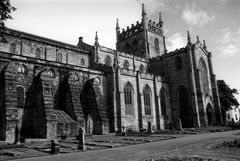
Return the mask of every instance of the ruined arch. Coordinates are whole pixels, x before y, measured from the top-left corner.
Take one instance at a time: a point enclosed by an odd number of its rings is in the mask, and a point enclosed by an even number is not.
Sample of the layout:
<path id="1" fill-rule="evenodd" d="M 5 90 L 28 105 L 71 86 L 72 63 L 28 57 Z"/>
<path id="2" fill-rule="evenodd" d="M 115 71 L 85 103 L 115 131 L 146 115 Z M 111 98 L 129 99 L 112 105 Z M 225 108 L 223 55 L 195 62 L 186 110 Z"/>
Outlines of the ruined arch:
<path id="1" fill-rule="evenodd" d="M 85 124 L 85 130 L 92 129 L 92 131 L 88 131 L 93 133 L 91 134 L 102 134 L 106 132 L 103 128 L 108 120 L 107 117 L 106 113 L 103 111 L 106 111 L 105 107 L 103 104 L 103 98 L 102 94 L 98 85 L 93 82 L 96 82 L 94 78 L 87 81 L 86 82 L 84 86 L 80 95 L 80 98 L 84 116 Z M 92 125 L 91 123 L 92 121 Z"/>
<path id="2" fill-rule="evenodd" d="M 193 112 L 191 106 L 190 107 L 188 100 L 189 102 L 188 98 L 189 100 L 188 96 L 188 92 L 187 90 L 184 86 L 180 85 L 182 86 L 179 86 L 177 90 L 177 94 L 179 110 L 180 112 L 179 111 L 179 116 L 182 122 L 182 126 L 185 128 L 188 128 L 193 127 Z"/>

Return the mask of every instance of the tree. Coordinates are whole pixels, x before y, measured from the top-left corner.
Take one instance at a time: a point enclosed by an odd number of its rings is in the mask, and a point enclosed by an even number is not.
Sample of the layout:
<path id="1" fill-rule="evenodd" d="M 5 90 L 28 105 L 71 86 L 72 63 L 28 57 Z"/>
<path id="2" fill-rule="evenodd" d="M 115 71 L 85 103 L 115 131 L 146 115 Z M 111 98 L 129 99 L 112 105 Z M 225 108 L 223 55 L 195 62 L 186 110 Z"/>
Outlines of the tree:
<path id="1" fill-rule="evenodd" d="M 5 26 L 4 21 L 6 21 L 8 19 L 12 19 L 12 16 L 10 14 L 11 12 L 16 10 L 16 8 L 11 6 L 10 1 L 11 0 L 1 0 L 0 3 L 0 16 L 1 14 L 0 21 L 0 28 L 3 29 L 4 29 Z"/>
<path id="2" fill-rule="evenodd" d="M 228 110 L 232 109 L 232 106 L 239 106 L 239 102 L 238 101 L 234 95 L 237 95 L 238 93 L 237 89 L 233 88 L 232 90 L 229 86 L 229 85 L 226 84 L 224 80 L 217 80 L 217 84 L 219 93 L 220 100 L 222 112 L 223 118 L 225 122 L 225 112 Z"/>

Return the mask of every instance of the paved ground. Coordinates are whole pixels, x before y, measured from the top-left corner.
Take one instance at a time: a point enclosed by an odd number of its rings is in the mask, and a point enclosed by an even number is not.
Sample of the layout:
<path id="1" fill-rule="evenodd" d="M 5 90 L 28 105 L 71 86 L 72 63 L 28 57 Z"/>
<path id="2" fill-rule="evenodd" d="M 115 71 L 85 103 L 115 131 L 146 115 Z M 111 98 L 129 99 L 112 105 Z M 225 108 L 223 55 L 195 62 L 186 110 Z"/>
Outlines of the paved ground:
<path id="1" fill-rule="evenodd" d="M 232 140 L 240 137 L 240 135 L 235 135 L 240 133 L 240 130 L 237 131 L 233 131 L 213 133 L 207 133 L 196 135 L 190 135 L 173 139 L 142 144 L 121 147 L 108 149 L 104 149 L 92 151 L 80 152 L 47 156 L 30 158 L 19 159 L 18 161 L 40 161 L 44 160 L 51 161 L 81 161 L 85 160 L 87 161 L 91 160 L 106 161 L 115 160 L 113 161 L 132 160 L 143 160 L 156 159 L 164 157 L 177 156 L 199 156 L 204 158 L 208 158 L 220 160 L 231 161 L 240 161 L 240 150 L 231 150 L 221 149 L 215 150 L 211 147 L 224 141 Z"/>

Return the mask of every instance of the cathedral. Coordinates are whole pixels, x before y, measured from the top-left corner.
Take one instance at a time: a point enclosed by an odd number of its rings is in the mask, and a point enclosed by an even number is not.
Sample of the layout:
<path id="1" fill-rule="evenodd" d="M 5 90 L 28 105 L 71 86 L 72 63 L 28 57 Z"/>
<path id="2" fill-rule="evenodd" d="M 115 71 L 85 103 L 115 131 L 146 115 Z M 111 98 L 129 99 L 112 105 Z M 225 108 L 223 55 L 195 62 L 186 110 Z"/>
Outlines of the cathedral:
<path id="1" fill-rule="evenodd" d="M 22 142 L 28 139 L 52 139 L 64 136 L 77 136 L 79 127 L 84 127 L 86 133 L 99 135 L 111 133 L 120 133 L 124 131 L 144 131 L 150 128 L 154 131 L 167 129 L 175 127 L 177 120 L 181 120 L 183 128 L 201 127 L 222 124 L 220 104 L 215 75 L 213 71 L 212 54 L 208 50 L 204 40 L 202 44 L 197 36 L 197 42 L 192 42 L 189 32 L 187 32 L 187 45 L 178 50 L 167 52 L 162 19 L 160 13 L 158 23 L 148 19 L 144 6 L 142 4 L 142 19 L 121 31 L 118 20 L 116 24 L 116 50 L 101 46 L 96 32 L 95 42 L 92 46 L 84 42 L 81 36 L 76 46 L 27 33 L 10 29 L 1 30 L 0 43 L 0 140 L 8 142 Z"/>

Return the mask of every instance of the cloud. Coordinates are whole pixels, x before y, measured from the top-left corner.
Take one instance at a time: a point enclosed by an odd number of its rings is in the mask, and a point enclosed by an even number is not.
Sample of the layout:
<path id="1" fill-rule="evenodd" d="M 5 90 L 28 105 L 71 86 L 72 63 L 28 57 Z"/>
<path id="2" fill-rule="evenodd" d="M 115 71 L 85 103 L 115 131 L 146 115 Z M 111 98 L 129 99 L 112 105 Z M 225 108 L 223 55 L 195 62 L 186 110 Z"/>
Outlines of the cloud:
<path id="1" fill-rule="evenodd" d="M 193 26 L 199 26 L 201 27 L 205 25 L 214 21 L 216 16 L 214 15 L 208 15 L 210 14 L 200 8 L 198 5 L 197 7 L 195 3 L 194 3 L 191 5 L 187 4 L 185 7 L 184 11 L 183 9 L 182 16 L 183 20 L 185 20 L 188 25 Z"/>
<path id="2" fill-rule="evenodd" d="M 217 43 L 219 47 L 217 49 L 220 54 L 224 56 L 234 56 L 240 53 L 240 43 L 239 45 L 240 37 L 240 29 L 233 31 L 229 28 L 225 28 L 221 30 L 221 34 L 220 37 L 221 37 L 217 42 Z"/>
<path id="3" fill-rule="evenodd" d="M 227 56 L 233 56 L 239 53 L 240 49 L 239 46 L 238 46 L 235 44 L 231 44 L 223 47 L 220 47 L 219 50 L 221 50 L 222 55 Z"/>
<path id="4" fill-rule="evenodd" d="M 181 48 L 186 46 L 186 41 L 184 35 L 183 37 L 181 33 L 176 33 L 174 34 L 167 39 L 167 47 L 168 51 L 172 51 L 178 48 Z"/>

